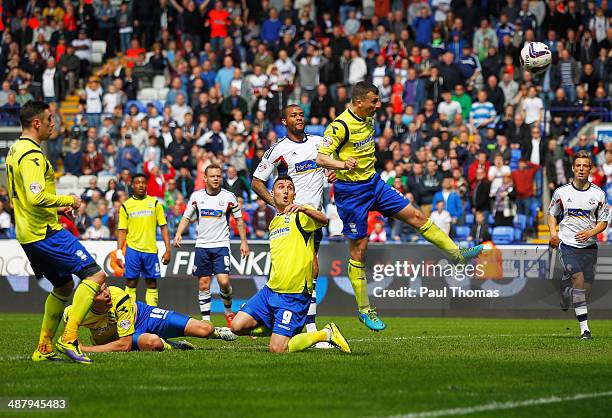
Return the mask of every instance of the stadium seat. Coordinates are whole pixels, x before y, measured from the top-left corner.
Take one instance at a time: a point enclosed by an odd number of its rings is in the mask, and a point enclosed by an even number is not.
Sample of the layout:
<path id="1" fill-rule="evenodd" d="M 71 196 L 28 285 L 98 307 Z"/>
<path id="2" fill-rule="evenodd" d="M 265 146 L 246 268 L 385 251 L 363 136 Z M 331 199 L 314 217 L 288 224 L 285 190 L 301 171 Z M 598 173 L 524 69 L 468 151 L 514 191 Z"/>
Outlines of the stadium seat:
<path id="1" fill-rule="evenodd" d="M 137 99 L 142 102 L 146 102 L 158 100 L 158 92 L 159 91 L 154 88 L 144 88 L 139 91 L 137 95 Z"/>
<path id="2" fill-rule="evenodd" d="M 58 183 L 57 184 L 58 188 L 66 189 L 69 188 L 76 188 L 78 185 L 78 177 L 71 175 L 64 175 L 58 179 Z"/>
<path id="3" fill-rule="evenodd" d="M 98 65 L 102 64 L 103 60 L 103 54 L 98 52 L 92 52 L 91 54 L 92 62 L 93 64 Z"/>
<path id="4" fill-rule="evenodd" d="M 153 79 L 152 87 L 158 91 L 166 86 L 166 81 L 164 76 L 162 75 L 156 75 Z"/>
<path id="5" fill-rule="evenodd" d="M 468 226 L 472 226 L 474 223 L 474 215 L 471 213 L 467 213 L 465 216 L 465 224 Z"/>
<path id="6" fill-rule="evenodd" d="M 455 237 L 457 240 L 464 241 L 466 240 L 470 233 L 470 227 L 466 226 L 458 226 L 456 227 L 455 228 Z"/>
<path id="7" fill-rule="evenodd" d="M 498 226 L 493 228 L 492 235 L 492 239 L 495 244 L 509 244 L 513 242 L 515 235 L 513 227 L 502 226 Z"/>
<path id="8" fill-rule="evenodd" d="M 112 175 L 98 175 L 98 187 L 103 190 L 106 190 L 109 180 L 114 179 L 116 179 L 116 176 Z"/>
<path id="9" fill-rule="evenodd" d="M 512 149 L 511 152 L 511 161 L 516 161 L 517 163 L 520 159 L 522 154 L 520 149 Z"/>
<path id="10" fill-rule="evenodd" d="M 489 224 L 492 225 L 493 225 L 495 221 L 494 222 L 494 218 L 493 214 L 489 214 L 488 221 Z"/>
<path id="11" fill-rule="evenodd" d="M 522 241 L 522 237 L 523 235 L 524 229 L 519 228 L 515 227 L 514 230 L 514 241 L 518 242 L 521 241 Z"/>
<path id="12" fill-rule="evenodd" d="M 161 89 L 159 89 L 158 94 L 158 100 L 163 101 L 165 101 L 168 93 L 169 92 L 169 88 L 165 87 Z"/>
<path id="13" fill-rule="evenodd" d="M 321 125 L 307 125 L 305 128 L 305 133 L 313 135 L 323 136 L 324 135 L 325 127 Z"/>
<path id="14" fill-rule="evenodd" d="M 125 113 L 129 113 L 129 109 L 132 105 L 136 105 L 139 111 L 139 112 L 146 113 L 146 106 L 138 100 L 131 100 L 127 101 L 124 107 L 124 111 Z"/>
<path id="15" fill-rule="evenodd" d="M 103 58 L 106 51 L 107 43 L 104 41 L 98 40 L 94 40 L 92 43 L 92 63 L 95 64 L 100 64 L 103 62 Z"/>
<path id="16" fill-rule="evenodd" d="M 526 215 L 522 214 L 517 214 L 514 219 L 514 224 L 515 228 L 520 228 L 518 229 L 524 230 L 526 227 L 527 223 L 527 219 Z"/>
<path id="17" fill-rule="evenodd" d="M 83 175 L 78 177 L 78 187 L 84 188 L 89 187 L 89 183 L 90 179 L 95 177 L 97 176 L 89 175 Z"/>

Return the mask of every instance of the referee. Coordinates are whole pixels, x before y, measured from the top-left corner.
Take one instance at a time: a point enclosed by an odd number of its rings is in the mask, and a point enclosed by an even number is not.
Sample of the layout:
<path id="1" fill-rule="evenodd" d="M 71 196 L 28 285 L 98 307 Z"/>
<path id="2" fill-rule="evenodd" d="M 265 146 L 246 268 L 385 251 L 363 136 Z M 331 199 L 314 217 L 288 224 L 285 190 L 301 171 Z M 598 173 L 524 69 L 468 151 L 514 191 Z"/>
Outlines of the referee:
<path id="1" fill-rule="evenodd" d="M 562 284 L 562 299 L 561 306 L 564 311 L 568 310 L 571 301 L 574 308 L 576 317 L 579 323 L 581 339 L 592 339 L 587 320 L 587 301 L 590 294 L 595 276 L 595 266 L 597 262 L 597 235 L 606 229 L 609 217 L 609 211 L 605 192 L 588 180 L 593 163 L 588 152 L 580 151 L 574 155 L 572 166 L 574 177 L 573 181 L 556 189 L 550 202 L 548 222 L 550 233 L 550 247 L 559 249 L 559 254 L 564 272 Z M 557 232 L 557 221 L 556 217 L 560 217 L 559 232 Z"/>
<path id="2" fill-rule="evenodd" d="M 147 195 L 147 181 L 144 174 L 136 174 L 132 179 L 133 195 L 122 204 L 119 215 L 119 221 L 117 233 L 117 248 L 116 252 L 118 264 L 125 266 L 124 276 L 126 280 L 125 292 L 136 302 L 137 284 L 140 277 L 145 278 L 147 290 L 145 300 L 147 305 L 158 306 L 158 294 L 157 281 L 160 277 L 160 267 L 157 253 L 156 228 L 160 227 L 165 246 L 165 252 L 162 257 L 162 261 L 166 266 L 171 259 L 170 241 L 168 229 L 162 206 L 156 198 Z"/>

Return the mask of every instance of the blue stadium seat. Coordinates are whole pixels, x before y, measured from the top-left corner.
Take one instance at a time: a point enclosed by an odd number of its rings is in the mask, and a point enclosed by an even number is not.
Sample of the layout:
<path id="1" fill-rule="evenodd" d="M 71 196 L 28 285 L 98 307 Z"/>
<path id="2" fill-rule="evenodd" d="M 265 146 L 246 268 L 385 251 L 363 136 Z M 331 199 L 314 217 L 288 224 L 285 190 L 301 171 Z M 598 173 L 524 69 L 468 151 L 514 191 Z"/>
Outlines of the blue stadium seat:
<path id="1" fill-rule="evenodd" d="M 146 107 L 144 104 L 137 100 L 128 100 L 125 105 L 124 107 L 124 111 L 126 114 L 129 113 L 129 110 L 132 105 L 136 105 L 138 108 L 139 112 L 146 113 Z"/>
<path id="2" fill-rule="evenodd" d="M 474 215 L 471 213 L 467 213 L 465 216 L 465 224 L 469 226 L 472 226 L 474 223 Z"/>
<path id="3" fill-rule="evenodd" d="M 278 138 L 282 138 L 286 136 L 287 134 L 287 130 L 285 126 L 281 124 L 277 124 L 276 126 L 275 124 L 274 130 L 276 133 Z"/>
<path id="4" fill-rule="evenodd" d="M 492 235 L 492 239 L 495 244 L 509 244 L 513 242 L 515 237 L 514 228 L 505 226 L 499 226 L 493 228 Z"/>
<path id="5" fill-rule="evenodd" d="M 523 231 L 524 233 L 524 227 L 523 229 L 515 227 L 514 230 L 514 241 L 522 241 Z"/>
<path id="6" fill-rule="evenodd" d="M 470 227 L 466 226 L 458 226 L 456 227 L 455 228 L 455 237 L 457 240 L 464 241 L 466 240 L 470 233 Z"/>
<path id="7" fill-rule="evenodd" d="M 510 161 L 512 162 L 513 161 L 518 162 L 520 159 L 522 154 L 520 149 L 512 149 L 511 152 L 511 157 Z"/>
<path id="8" fill-rule="evenodd" d="M 312 135 L 324 136 L 325 126 L 321 125 L 307 125 L 305 128 L 305 133 Z"/>
<path id="9" fill-rule="evenodd" d="M 527 219 L 526 215 L 522 214 L 517 214 L 514 220 L 514 224 L 515 228 L 517 228 L 523 230 L 526 228 L 527 223 Z"/>
<path id="10" fill-rule="evenodd" d="M 493 214 L 489 214 L 488 221 L 489 225 L 493 225 L 494 223 L 494 218 Z"/>

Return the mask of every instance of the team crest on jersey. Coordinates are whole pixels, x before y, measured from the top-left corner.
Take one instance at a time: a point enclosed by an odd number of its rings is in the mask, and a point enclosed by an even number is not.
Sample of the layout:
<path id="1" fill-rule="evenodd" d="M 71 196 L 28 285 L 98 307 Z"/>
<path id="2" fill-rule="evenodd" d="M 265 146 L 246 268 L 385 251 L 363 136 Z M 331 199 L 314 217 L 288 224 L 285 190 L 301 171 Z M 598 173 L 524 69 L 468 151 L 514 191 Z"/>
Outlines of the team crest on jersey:
<path id="1" fill-rule="evenodd" d="M 219 200 L 219 206 L 223 207 L 225 206 L 225 202 L 221 200 L 220 202 Z"/>
<path id="2" fill-rule="evenodd" d="M 268 168 L 268 164 L 266 162 L 262 161 L 259 165 L 258 171 L 263 172 L 267 170 Z"/>
<path id="3" fill-rule="evenodd" d="M 153 206 L 153 205 L 150 201 L 148 204 L 149 209 L 150 208 L 154 207 Z"/>
<path id="4" fill-rule="evenodd" d="M 331 146 L 333 143 L 333 139 L 331 137 L 327 136 L 323 138 L 323 145 L 327 147 Z"/>
<path id="5" fill-rule="evenodd" d="M 39 194 L 42 190 L 42 186 L 40 183 L 34 182 L 36 183 L 31 183 L 29 187 L 31 192 L 34 194 Z"/>
<path id="6" fill-rule="evenodd" d="M 125 330 L 127 330 L 130 328 L 131 322 L 130 320 L 126 319 L 123 320 L 118 323 L 119 327 Z"/>
<path id="7" fill-rule="evenodd" d="M 286 214 L 285 216 L 285 220 L 283 221 L 287 224 L 290 223 L 290 214 Z"/>
<path id="8" fill-rule="evenodd" d="M 597 203 L 595 199 L 591 198 L 589 200 L 589 204 L 594 205 Z"/>

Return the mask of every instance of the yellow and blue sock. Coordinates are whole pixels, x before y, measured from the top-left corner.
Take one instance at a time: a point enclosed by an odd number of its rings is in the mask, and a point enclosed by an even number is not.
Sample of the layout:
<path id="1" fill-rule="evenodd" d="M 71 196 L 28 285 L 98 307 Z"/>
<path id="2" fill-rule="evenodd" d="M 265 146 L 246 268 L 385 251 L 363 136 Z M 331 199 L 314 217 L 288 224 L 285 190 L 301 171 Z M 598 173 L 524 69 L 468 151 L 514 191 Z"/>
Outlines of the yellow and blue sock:
<path id="1" fill-rule="evenodd" d="M 80 283 L 75 292 L 70 316 L 64 330 L 62 338 L 63 342 L 71 342 L 76 340 L 78 335 L 78 328 L 89 311 L 93 302 L 94 297 L 96 296 L 100 289 L 100 285 L 92 280 L 86 279 Z"/>
<path id="2" fill-rule="evenodd" d="M 41 353 L 50 353 L 52 350 L 52 341 L 60 321 L 62 317 L 65 306 L 69 298 L 60 295 L 52 291 L 48 296 L 46 300 L 43 318 L 38 345 L 38 351 Z"/>

